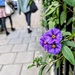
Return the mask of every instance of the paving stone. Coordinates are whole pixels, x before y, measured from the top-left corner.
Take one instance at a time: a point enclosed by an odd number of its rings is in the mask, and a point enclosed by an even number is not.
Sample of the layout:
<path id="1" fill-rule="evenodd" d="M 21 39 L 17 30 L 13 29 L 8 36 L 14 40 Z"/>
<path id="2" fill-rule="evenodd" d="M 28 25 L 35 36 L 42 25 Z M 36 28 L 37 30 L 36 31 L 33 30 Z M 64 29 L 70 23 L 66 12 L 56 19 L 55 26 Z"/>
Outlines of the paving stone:
<path id="1" fill-rule="evenodd" d="M 9 38 L 11 39 L 20 37 L 19 36 L 19 33 L 10 33 L 10 35 L 6 38 L 10 39 Z"/>
<path id="2" fill-rule="evenodd" d="M 35 67 L 28 69 L 26 68 L 31 64 L 24 64 L 22 70 L 21 75 L 38 75 L 39 71 L 39 69 Z"/>
<path id="3" fill-rule="evenodd" d="M 42 33 L 43 29 L 42 27 L 38 27 L 37 30 L 37 32 Z"/>
<path id="4" fill-rule="evenodd" d="M 32 35 L 30 36 L 34 36 L 39 37 L 42 35 L 42 32 L 34 32 L 30 34 Z"/>
<path id="5" fill-rule="evenodd" d="M 41 37 L 36 37 L 36 42 L 40 43 L 39 42 Z"/>
<path id="6" fill-rule="evenodd" d="M 31 52 L 22 52 L 18 53 L 18 54 L 16 58 L 15 63 L 28 63 L 33 61 L 33 54 L 35 53 Z"/>
<path id="7" fill-rule="evenodd" d="M 42 48 L 40 44 L 38 43 L 30 43 L 28 49 L 28 51 L 33 51 L 42 50 Z"/>
<path id="8" fill-rule="evenodd" d="M 12 48 L 6 48 L 6 51 L 5 51 L 2 47 L 1 51 L 3 49 L 3 51 L 2 51 L 3 53 L 0 53 L 0 63 L 2 66 L 0 68 L 1 68 L 0 75 L 38 75 L 38 69 L 34 67 L 35 68 L 27 69 L 28 64 L 29 65 L 28 63 L 31 63 L 33 60 L 34 56 L 36 57 L 38 55 L 39 57 L 40 53 L 36 52 L 35 51 L 35 55 L 34 55 L 34 51 L 32 50 L 41 50 L 41 47 L 38 42 L 37 44 L 36 41 L 37 39 L 37 43 L 39 38 L 42 34 L 42 32 L 41 28 L 37 28 L 40 27 L 41 27 L 40 24 L 40 18 L 41 20 L 40 15 L 40 9 L 41 9 L 39 4 L 41 4 L 37 2 L 37 5 L 39 10 L 34 14 L 32 14 L 31 21 L 32 19 L 31 26 L 33 27 L 32 32 L 33 33 L 29 34 L 27 32 L 27 22 L 26 22 L 24 14 L 22 13 L 20 17 L 19 15 L 16 10 L 16 15 L 15 13 L 12 17 L 14 27 L 15 25 L 16 31 L 14 32 L 11 31 L 9 36 L 6 36 L 5 34 L 0 37 L 0 45 L 2 45 L 15 44 L 12 50 L 13 53 L 5 53 L 3 52 L 7 52 L 11 51 L 10 49 Z M 23 43 L 27 43 L 25 42 L 30 43 L 29 46 L 29 48 L 28 48 L 27 47 L 27 44 L 23 45 Z M 8 28 L 8 24 L 10 28 L 10 23 L 8 18 L 7 26 Z M 35 39 L 35 41 L 31 40 L 31 36 L 34 40 Z M 23 67 L 21 67 L 22 65 L 19 64 L 24 64 Z M 26 52 L 21 52 L 21 51 L 25 51 Z M 17 54 L 15 53 L 13 52 L 17 52 Z M 27 49 L 29 50 L 28 51 L 27 53 Z M 38 38 L 35 38 L 36 36 Z M 31 43 L 34 42 L 36 43 Z"/>
<path id="9" fill-rule="evenodd" d="M 24 38 L 18 38 L 14 39 L 11 39 L 9 43 L 10 44 L 21 44 L 21 43 L 23 39 Z"/>
<path id="10" fill-rule="evenodd" d="M 12 48 L 12 52 L 19 52 L 26 51 L 28 46 L 27 44 L 17 44 L 19 45 L 14 45 L 13 50 Z"/>
<path id="11" fill-rule="evenodd" d="M 0 71 L 2 67 L 2 66 L 1 64 L 0 67 Z"/>
<path id="12" fill-rule="evenodd" d="M 24 37 L 23 38 L 27 37 L 31 37 L 29 36 L 31 35 L 25 32 L 22 32 L 19 36 L 20 38 Z"/>
<path id="13" fill-rule="evenodd" d="M 43 50 L 39 50 L 41 51 L 35 51 L 35 53 L 34 58 L 39 57 L 44 57 L 45 53 L 45 51 Z"/>
<path id="14" fill-rule="evenodd" d="M 8 53 L 4 54 L 1 54 L 0 57 L 0 64 L 9 64 L 13 63 L 16 55 L 15 53 Z"/>
<path id="15" fill-rule="evenodd" d="M 36 28 L 32 28 L 32 32 L 33 34 L 36 33 L 41 33 L 42 31 L 40 26 L 40 28 L 38 27 Z"/>
<path id="16" fill-rule="evenodd" d="M 14 32 L 12 33 L 27 33 L 27 29 L 25 28 L 23 29 L 18 29 Z"/>
<path id="17" fill-rule="evenodd" d="M 37 28 L 32 28 L 32 33 L 33 33 L 37 32 Z"/>
<path id="18" fill-rule="evenodd" d="M 14 45 L 3 45 L 5 46 L 0 46 L 0 53 L 10 52 L 12 50 L 13 46 Z"/>
<path id="19" fill-rule="evenodd" d="M 5 39 L 1 40 L 0 41 L 0 45 L 7 45 L 8 44 L 10 40 L 8 38 L 7 40 Z"/>
<path id="20" fill-rule="evenodd" d="M 32 28 L 32 34 L 41 33 L 42 33 L 42 28 L 40 27 L 36 27 L 38 28 Z"/>
<path id="21" fill-rule="evenodd" d="M 0 75 L 20 75 L 21 65 L 19 64 L 15 65 L 7 65 L 3 66 L 2 71 L 1 69 Z"/>
<path id="22" fill-rule="evenodd" d="M 30 43 L 35 42 L 35 37 L 31 37 L 27 38 L 24 38 L 23 43 Z"/>
<path id="23" fill-rule="evenodd" d="M 8 37 L 4 34 L 0 34 L 0 40 L 6 39 Z"/>

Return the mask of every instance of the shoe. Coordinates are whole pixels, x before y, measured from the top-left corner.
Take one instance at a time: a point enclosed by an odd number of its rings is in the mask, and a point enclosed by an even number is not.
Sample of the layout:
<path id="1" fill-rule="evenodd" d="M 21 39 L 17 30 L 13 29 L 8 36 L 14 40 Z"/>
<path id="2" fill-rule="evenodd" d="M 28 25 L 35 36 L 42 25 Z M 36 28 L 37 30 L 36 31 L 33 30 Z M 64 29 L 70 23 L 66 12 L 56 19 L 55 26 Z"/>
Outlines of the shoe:
<path id="1" fill-rule="evenodd" d="M 10 34 L 7 30 L 6 33 L 7 36 Z"/>
<path id="2" fill-rule="evenodd" d="M 12 32 L 13 31 L 17 30 L 15 28 L 11 28 Z"/>
<path id="3" fill-rule="evenodd" d="M 31 33 L 32 31 L 32 29 L 31 31 L 28 27 L 28 33 Z"/>

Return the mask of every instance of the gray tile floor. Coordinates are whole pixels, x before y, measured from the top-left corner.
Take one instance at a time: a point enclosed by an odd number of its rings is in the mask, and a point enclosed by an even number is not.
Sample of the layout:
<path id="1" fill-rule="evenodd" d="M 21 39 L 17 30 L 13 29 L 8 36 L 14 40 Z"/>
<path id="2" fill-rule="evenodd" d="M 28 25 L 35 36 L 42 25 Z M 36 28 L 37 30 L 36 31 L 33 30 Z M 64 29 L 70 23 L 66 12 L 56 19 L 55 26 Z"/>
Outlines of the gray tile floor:
<path id="1" fill-rule="evenodd" d="M 16 29 L 15 33 L 14 31 L 13 33 L 10 29 L 10 23 L 8 18 L 6 21 L 6 22 L 9 32 L 10 30 L 10 35 L 8 36 L 5 35 L 5 32 L 1 33 L 0 34 L 0 75 L 38 75 L 38 73 L 39 69 L 34 67 L 35 68 L 27 69 L 27 66 L 32 63 L 33 59 L 38 55 L 38 52 L 40 56 L 41 55 L 43 54 L 40 54 L 40 50 L 41 52 L 42 48 L 39 43 L 39 39 L 42 34 L 42 29 L 44 28 L 42 28 L 40 23 L 41 17 L 40 18 L 41 13 L 40 15 L 41 9 L 40 2 L 38 3 L 37 1 L 37 5 L 39 9 L 35 14 L 32 14 L 31 21 L 32 31 L 34 31 L 30 34 L 27 33 L 27 26 L 26 26 L 27 24 L 25 20 L 25 15 L 24 17 L 23 12 L 20 16 L 17 12 L 17 10 L 13 16 L 12 14 L 13 24 Z"/>

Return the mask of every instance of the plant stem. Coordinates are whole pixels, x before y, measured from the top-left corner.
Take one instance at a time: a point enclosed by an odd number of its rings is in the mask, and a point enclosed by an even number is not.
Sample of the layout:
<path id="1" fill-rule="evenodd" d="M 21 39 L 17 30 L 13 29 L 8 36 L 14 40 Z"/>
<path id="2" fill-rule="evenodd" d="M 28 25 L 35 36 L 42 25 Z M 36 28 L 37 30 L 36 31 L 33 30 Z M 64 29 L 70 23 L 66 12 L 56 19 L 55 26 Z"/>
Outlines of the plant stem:
<path id="1" fill-rule="evenodd" d="M 61 57 L 53 61 L 54 64 L 56 62 L 65 56 L 61 56 Z"/>

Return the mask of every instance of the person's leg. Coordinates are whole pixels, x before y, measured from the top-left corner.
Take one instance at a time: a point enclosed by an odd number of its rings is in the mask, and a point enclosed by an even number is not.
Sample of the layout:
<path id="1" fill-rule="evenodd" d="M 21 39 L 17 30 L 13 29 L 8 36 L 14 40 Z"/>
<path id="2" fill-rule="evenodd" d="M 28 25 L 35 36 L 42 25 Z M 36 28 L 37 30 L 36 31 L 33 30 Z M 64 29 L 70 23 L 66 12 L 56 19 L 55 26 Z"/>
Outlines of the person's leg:
<path id="1" fill-rule="evenodd" d="M 0 22 L 1 28 L 1 32 L 4 31 L 4 26 L 2 24 L 2 18 L 0 18 Z"/>
<path id="2" fill-rule="evenodd" d="M 9 20 L 10 20 L 11 28 L 13 28 L 13 26 L 11 16 L 8 16 Z"/>
<path id="3" fill-rule="evenodd" d="M 6 24 L 6 18 L 4 16 L 2 19 L 2 27 L 4 27 L 6 32 L 6 35 L 9 35 L 9 32 L 7 31 Z"/>
<path id="4" fill-rule="evenodd" d="M 27 12 L 26 14 L 25 12 L 26 19 L 28 26 L 31 26 L 31 12 Z"/>
<path id="5" fill-rule="evenodd" d="M 8 17 L 10 21 L 11 26 L 11 30 L 14 31 L 15 31 L 15 27 L 14 29 L 13 26 L 11 15 L 9 16 Z"/>
<path id="6" fill-rule="evenodd" d="M 31 12 L 27 12 L 26 14 L 25 12 L 26 20 L 28 25 L 27 29 L 28 27 L 28 33 L 31 33 L 32 31 L 31 29 L 30 31 L 31 21 Z"/>

